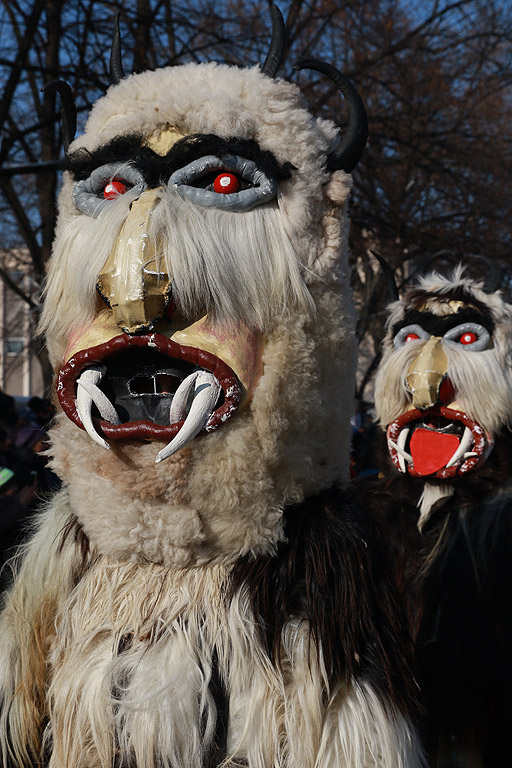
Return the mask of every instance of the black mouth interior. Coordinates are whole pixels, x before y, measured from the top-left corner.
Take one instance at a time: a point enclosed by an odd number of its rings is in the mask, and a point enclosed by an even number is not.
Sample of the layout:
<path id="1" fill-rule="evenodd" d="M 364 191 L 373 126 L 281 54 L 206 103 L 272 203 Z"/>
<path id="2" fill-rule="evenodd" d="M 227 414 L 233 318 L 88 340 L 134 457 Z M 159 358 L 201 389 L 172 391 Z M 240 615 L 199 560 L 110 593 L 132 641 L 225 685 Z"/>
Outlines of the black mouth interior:
<path id="1" fill-rule="evenodd" d="M 183 360 L 172 358 L 155 350 L 144 348 L 131 348 L 105 360 L 103 364 L 106 368 L 106 373 L 99 386 L 113 405 L 122 423 L 142 420 L 164 426 L 170 424 L 169 413 L 171 404 L 175 393 L 182 381 L 193 372 L 203 370 L 200 366 L 194 365 Z M 225 399 L 222 391 L 215 408 L 220 407 Z M 93 406 L 92 416 L 101 417 L 97 409 Z M 189 406 L 193 396 L 193 390 L 189 397 Z"/>
<path id="2" fill-rule="evenodd" d="M 413 428 L 421 428 L 447 434 L 451 434 L 462 435 L 465 428 L 463 422 L 453 421 L 439 415 L 428 415 L 423 421 L 414 423 Z"/>
<path id="3" fill-rule="evenodd" d="M 416 429 L 424 429 L 444 434 L 452 434 L 461 438 L 465 430 L 463 422 L 453 421 L 437 414 L 425 414 L 424 420 L 416 421 L 406 426 L 411 427 L 404 447 L 406 451 L 410 452 L 410 445 L 411 439 Z"/>

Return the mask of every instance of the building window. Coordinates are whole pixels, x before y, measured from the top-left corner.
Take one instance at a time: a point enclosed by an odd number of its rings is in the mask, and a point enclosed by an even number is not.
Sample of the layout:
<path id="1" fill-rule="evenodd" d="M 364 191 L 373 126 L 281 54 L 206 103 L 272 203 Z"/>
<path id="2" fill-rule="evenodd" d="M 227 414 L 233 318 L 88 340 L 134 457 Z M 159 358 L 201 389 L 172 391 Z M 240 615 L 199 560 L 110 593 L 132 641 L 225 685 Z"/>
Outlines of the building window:
<path id="1" fill-rule="evenodd" d="M 4 339 L 4 344 L 5 354 L 9 356 L 13 356 L 18 355 L 22 353 L 24 349 L 24 342 L 23 338 L 13 337 Z"/>

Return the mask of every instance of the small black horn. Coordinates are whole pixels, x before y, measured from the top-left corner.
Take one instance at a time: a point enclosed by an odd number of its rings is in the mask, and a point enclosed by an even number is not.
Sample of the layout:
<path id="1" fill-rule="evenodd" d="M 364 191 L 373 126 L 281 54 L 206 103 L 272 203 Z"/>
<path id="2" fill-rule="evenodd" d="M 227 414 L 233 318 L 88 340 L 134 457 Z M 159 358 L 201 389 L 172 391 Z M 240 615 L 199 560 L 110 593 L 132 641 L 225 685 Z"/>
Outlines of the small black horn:
<path id="1" fill-rule="evenodd" d="M 407 282 L 411 282 L 414 278 L 424 276 L 427 270 L 432 264 L 432 263 L 441 258 L 445 258 L 449 261 L 453 261 L 457 258 L 455 253 L 448 249 L 442 249 L 428 256 L 420 262 L 416 268 L 408 275 Z"/>
<path id="2" fill-rule="evenodd" d="M 394 272 L 387 261 L 378 253 L 370 249 L 370 253 L 377 259 L 381 267 L 387 283 L 389 293 L 392 301 L 396 301 L 400 298 Z"/>
<path id="3" fill-rule="evenodd" d="M 333 81 L 342 93 L 347 107 L 349 119 L 348 125 L 337 148 L 330 153 L 327 158 L 327 171 L 332 172 L 339 170 L 343 170 L 349 173 L 354 169 L 359 161 L 366 144 L 368 136 L 368 123 L 366 110 L 359 94 L 348 78 L 333 66 L 327 63 L 311 59 L 300 61 L 293 65 L 293 70 L 309 69 L 322 73 Z"/>
<path id="4" fill-rule="evenodd" d="M 73 93 L 69 84 L 62 80 L 55 80 L 43 85 L 42 91 L 55 91 L 59 93 L 60 97 L 60 112 L 62 128 L 62 141 L 65 153 L 67 153 L 70 144 L 73 140 L 76 130 L 76 110 Z"/>
<path id="5" fill-rule="evenodd" d="M 118 12 L 115 17 L 110 59 L 110 74 L 111 84 L 114 85 L 118 84 L 125 76 L 122 63 L 120 27 L 119 23 L 120 13 Z"/>
<path id="6" fill-rule="evenodd" d="M 261 68 L 262 73 L 272 78 L 275 77 L 280 66 L 285 46 L 285 23 L 281 11 L 274 3 L 271 7 L 272 27 L 272 38 L 267 56 Z"/>
<path id="7" fill-rule="evenodd" d="M 488 273 L 484 285 L 484 290 L 489 293 L 494 293 L 500 287 L 503 276 L 503 267 L 491 259 L 491 258 L 481 254 L 471 254 L 470 258 L 476 259 L 484 263 L 488 268 Z"/>

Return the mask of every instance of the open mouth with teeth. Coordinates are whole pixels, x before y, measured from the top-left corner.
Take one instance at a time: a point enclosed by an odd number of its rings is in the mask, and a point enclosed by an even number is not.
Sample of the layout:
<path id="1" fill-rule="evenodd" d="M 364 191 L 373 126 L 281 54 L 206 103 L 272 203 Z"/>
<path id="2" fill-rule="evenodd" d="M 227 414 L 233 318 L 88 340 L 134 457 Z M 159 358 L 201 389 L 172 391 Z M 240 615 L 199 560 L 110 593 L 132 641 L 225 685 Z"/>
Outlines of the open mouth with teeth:
<path id="1" fill-rule="evenodd" d="M 78 352 L 64 365 L 58 376 L 57 393 L 64 412 L 78 426 L 84 429 L 94 441 L 108 449 L 108 440 L 156 439 L 168 442 L 155 458 L 157 463 L 177 452 L 201 432 L 211 432 L 229 420 L 237 410 L 242 394 L 241 384 L 231 368 L 212 353 L 193 347 L 181 345 L 162 335 L 155 334 L 132 336 L 122 334 L 105 343 Z"/>
<path id="2" fill-rule="evenodd" d="M 467 473 L 483 463 L 493 447 L 493 439 L 478 423 L 472 420 L 462 411 L 440 406 L 424 410 L 413 409 L 406 412 L 388 426 L 387 435 L 388 450 L 395 465 L 400 471 L 418 477 L 427 476 L 442 479 L 446 479 Z"/>

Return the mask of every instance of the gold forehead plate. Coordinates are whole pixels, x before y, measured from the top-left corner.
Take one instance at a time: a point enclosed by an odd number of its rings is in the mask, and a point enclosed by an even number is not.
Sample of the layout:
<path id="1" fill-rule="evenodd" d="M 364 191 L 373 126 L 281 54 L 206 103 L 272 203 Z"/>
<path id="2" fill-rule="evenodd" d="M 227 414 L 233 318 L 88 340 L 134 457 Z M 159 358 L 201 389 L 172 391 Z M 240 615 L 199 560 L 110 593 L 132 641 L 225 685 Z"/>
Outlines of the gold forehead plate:
<path id="1" fill-rule="evenodd" d="M 421 312 L 429 312 L 434 308 L 438 308 L 442 307 L 443 314 L 454 314 L 464 307 L 471 307 L 473 306 L 460 300 L 444 300 L 440 297 L 435 297 L 437 298 L 430 299 L 424 302 L 417 310 Z"/>
<path id="2" fill-rule="evenodd" d="M 173 146 L 185 136 L 174 127 L 169 127 L 158 131 L 157 131 L 144 139 L 143 144 L 147 146 L 157 154 L 163 156 L 165 156 Z"/>

